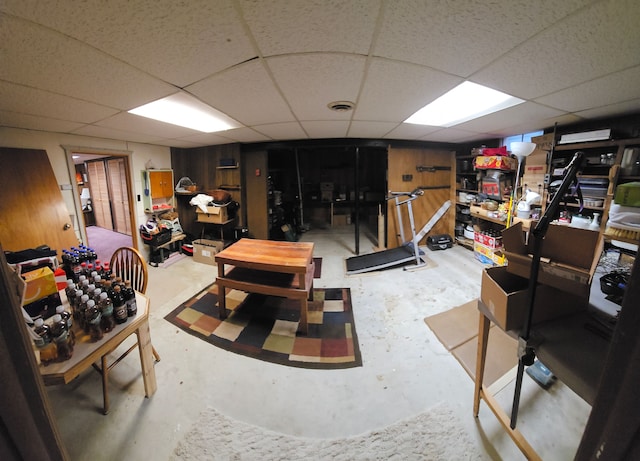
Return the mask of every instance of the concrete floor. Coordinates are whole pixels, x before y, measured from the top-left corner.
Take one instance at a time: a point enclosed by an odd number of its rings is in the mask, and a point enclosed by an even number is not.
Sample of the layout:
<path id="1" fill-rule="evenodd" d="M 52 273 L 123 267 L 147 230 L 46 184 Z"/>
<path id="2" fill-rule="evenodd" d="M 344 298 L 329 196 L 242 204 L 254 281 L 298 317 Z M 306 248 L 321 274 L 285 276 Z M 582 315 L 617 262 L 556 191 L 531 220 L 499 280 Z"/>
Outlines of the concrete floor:
<path id="1" fill-rule="evenodd" d="M 353 225 L 335 229 L 308 231 L 300 240 L 315 242 L 315 256 L 323 258 L 322 277 L 315 282 L 316 287 L 350 287 L 363 366 L 344 370 L 306 370 L 267 363 L 226 352 L 185 333 L 163 319 L 166 314 L 215 280 L 216 268 L 185 259 L 165 268 L 149 268 L 150 281 L 147 293 L 151 301 L 151 337 L 162 359 L 155 367 L 159 391 L 150 399 L 145 399 L 137 354 L 130 355 L 112 371 L 110 378 L 111 413 L 101 415 L 102 400 L 100 375 L 90 370 L 68 385 L 47 388 L 65 445 L 72 460 L 166 460 L 203 409 L 210 406 L 229 417 L 275 431 L 298 436 L 328 438 L 354 435 L 383 427 L 425 411 L 445 401 L 489 460 L 512 460 L 525 459 L 483 402 L 478 419 L 472 416 L 473 382 L 458 362 L 445 349 L 424 322 L 425 317 L 457 306 L 479 297 L 482 264 L 475 260 L 471 251 L 457 245 L 447 251 L 426 251 L 429 267 L 411 272 L 399 268 L 345 277 L 345 259 L 354 253 Z M 559 381 L 548 392 L 541 389 L 525 373 L 518 427 L 544 460 L 569 460 L 574 455 L 591 408 Z M 496 395 L 505 408 L 511 408 L 513 382 Z M 372 253 L 376 239 L 363 232 L 359 254 Z"/>

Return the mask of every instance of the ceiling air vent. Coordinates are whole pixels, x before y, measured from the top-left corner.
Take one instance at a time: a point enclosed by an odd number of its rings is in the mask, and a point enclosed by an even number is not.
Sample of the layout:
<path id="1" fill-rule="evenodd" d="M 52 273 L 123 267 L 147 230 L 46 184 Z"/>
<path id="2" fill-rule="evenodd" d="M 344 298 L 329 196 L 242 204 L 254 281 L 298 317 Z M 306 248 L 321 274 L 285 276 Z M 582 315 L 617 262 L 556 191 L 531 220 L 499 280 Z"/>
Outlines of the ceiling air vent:
<path id="1" fill-rule="evenodd" d="M 328 104 L 328 107 L 332 110 L 339 112 L 345 112 L 353 110 L 355 104 L 353 102 L 347 101 L 335 101 Z"/>

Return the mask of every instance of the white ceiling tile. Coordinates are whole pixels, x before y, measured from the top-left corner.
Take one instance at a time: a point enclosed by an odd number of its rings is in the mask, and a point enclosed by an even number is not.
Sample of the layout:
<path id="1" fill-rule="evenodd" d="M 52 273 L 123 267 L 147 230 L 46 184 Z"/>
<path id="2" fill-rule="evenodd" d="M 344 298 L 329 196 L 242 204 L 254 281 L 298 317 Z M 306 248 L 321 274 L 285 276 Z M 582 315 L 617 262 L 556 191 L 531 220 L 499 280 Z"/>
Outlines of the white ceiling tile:
<path id="1" fill-rule="evenodd" d="M 122 112 L 118 114 L 96 123 L 95 125 L 126 131 L 132 131 L 147 134 L 160 134 L 165 138 L 176 138 L 188 136 L 199 132 L 195 130 L 158 121 L 126 112 Z"/>
<path id="2" fill-rule="evenodd" d="M 483 132 L 490 132 L 497 127 L 508 127 L 517 124 L 523 123 L 529 120 L 538 120 L 561 116 L 564 112 L 534 103 L 525 102 L 521 104 L 496 112 L 480 118 L 456 125 L 455 128 L 478 133 Z"/>
<path id="3" fill-rule="evenodd" d="M 388 133 L 385 138 L 401 139 L 405 139 L 414 140 L 430 134 L 441 129 L 442 128 L 436 127 L 413 124 L 401 123 L 398 127 Z"/>
<path id="4" fill-rule="evenodd" d="M 0 81 L 0 109 L 10 111 L 33 115 L 41 115 L 50 118 L 57 118 L 63 120 L 82 122 L 82 124 L 91 123 L 115 114 L 118 110 L 107 107 L 37 89 L 11 83 L 4 81 Z"/>
<path id="5" fill-rule="evenodd" d="M 407 61 L 425 65 L 460 76 L 466 77 L 490 63 L 501 55 L 589 1 L 579 0 L 558 2 L 553 0 L 536 1 L 516 0 L 491 2 L 481 1 L 467 1 L 445 2 L 418 0 L 390 1 L 385 4 L 384 18 L 374 50 L 374 55 Z"/>
<path id="6" fill-rule="evenodd" d="M 187 91 L 246 126 L 281 122 L 294 121 L 293 114 L 277 89 L 260 59 L 233 68 L 208 78 L 186 88 Z"/>
<path id="7" fill-rule="evenodd" d="M 311 138 L 337 138 L 346 137 L 349 126 L 349 121 L 309 121 L 300 123 Z"/>
<path id="8" fill-rule="evenodd" d="M 3 44 L 2 50 L 10 49 L 11 53 L 0 51 L 0 57 L 3 63 L 0 67 L 0 79 L 38 88 L 115 108 L 129 109 L 176 91 L 174 87 L 151 77 L 137 69 L 128 65 L 76 40 L 28 22 L 4 16 L 0 30 L 0 40 Z"/>
<path id="9" fill-rule="evenodd" d="M 269 58 L 267 62 L 274 76 L 276 83 L 287 96 L 288 102 L 298 120 L 342 120 L 351 118 L 349 112 L 343 113 L 331 111 L 327 106 L 332 101 L 355 101 L 362 81 L 365 62 L 365 57 L 342 54 L 314 54 L 289 56 Z"/>
<path id="10" fill-rule="evenodd" d="M 54 132 L 70 132 L 83 126 L 83 124 L 75 122 L 55 119 L 39 116 L 25 114 L 2 110 L 0 110 L 0 126 Z"/>
<path id="11" fill-rule="evenodd" d="M 456 128 L 441 128 L 434 132 L 420 138 L 420 139 L 437 142 L 459 142 L 460 138 L 466 141 L 477 139 L 486 139 L 490 137 L 483 134 L 476 133 L 469 131 L 463 130 Z"/>
<path id="12" fill-rule="evenodd" d="M 133 2 L 126 0 L 112 0 L 108 2 L 92 1 L 83 5 L 66 1 L 30 2 L 16 2 L 8 9 L 14 14 L 39 22 L 70 37 L 86 42 L 93 47 L 148 73 L 180 87 L 185 86 L 211 74 L 256 56 L 256 52 L 241 22 L 232 0 L 190 0 L 186 3 L 169 0 L 145 0 Z"/>
<path id="13" fill-rule="evenodd" d="M 627 101 L 620 103 L 614 104 L 577 112 L 576 115 L 585 119 L 601 119 L 607 117 L 612 117 L 621 116 L 627 114 L 640 114 L 640 99 L 636 99 L 634 100 Z"/>
<path id="14" fill-rule="evenodd" d="M 271 140 L 261 133 L 251 128 L 237 128 L 216 133 L 218 136 L 226 138 L 228 141 L 227 143 L 231 141 L 247 143 L 268 141 Z"/>
<path id="15" fill-rule="evenodd" d="M 154 141 L 154 144 L 168 146 L 168 147 L 185 148 L 194 148 L 203 146 L 203 142 L 188 141 L 190 140 L 182 139 L 170 138 L 170 139 Z M 217 139 L 210 142 L 207 141 L 205 145 L 224 144 L 228 140 L 221 139 Z"/>
<path id="16" fill-rule="evenodd" d="M 348 137 L 353 138 L 383 138 L 388 133 L 398 127 L 398 123 L 392 122 L 363 122 L 355 120 L 351 122 L 348 133 Z"/>
<path id="17" fill-rule="evenodd" d="M 126 131 L 105 127 L 93 125 L 88 125 L 72 131 L 76 134 L 94 137 L 111 139 L 152 144 L 162 139 L 158 136 L 150 135 L 142 133 Z"/>
<path id="18" fill-rule="evenodd" d="M 258 131 L 273 140 L 277 140 L 281 139 L 285 140 L 302 139 L 307 139 L 309 136 L 305 133 L 300 124 L 291 122 L 292 123 L 287 123 L 267 124 L 253 127 Z"/>
<path id="19" fill-rule="evenodd" d="M 243 12 L 243 16 L 258 44 L 263 56 L 269 56 L 305 52 L 345 52 L 366 55 L 369 51 L 381 2 L 377 0 L 310 0 L 291 2 L 291 0 L 273 0 L 261 2 L 244 0 L 240 3 Z"/>
<path id="20" fill-rule="evenodd" d="M 638 6 L 636 0 L 622 0 L 597 2 L 571 16 L 565 21 L 554 25 L 499 59 L 490 66 L 472 77 L 472 80 L 526 99 L 536 98 L 636 65 L 640 64 L 640 27 L 638 27 Z"/>
<path id="21" fill-rule="evenodd" d="M 355 110 L 354 118 L 358 120 L 373 120 L 384 121 L 405 120 L 416 111 L 457 85 L 461 83 L 462 79 L 421 66 L 383 59 L 373 59 L 367 71 L 367 78 Z"/>
<path id="22" fill-rule="evenodd" d="M 605 76 L 547 96 L 536 99 L 536 102 L 549 105 L 568 112 L 577 112 L 594 107 L 608 106 L 626 100 L 630 97 L 640 98 L 640 65 L 632 68 Z"/>

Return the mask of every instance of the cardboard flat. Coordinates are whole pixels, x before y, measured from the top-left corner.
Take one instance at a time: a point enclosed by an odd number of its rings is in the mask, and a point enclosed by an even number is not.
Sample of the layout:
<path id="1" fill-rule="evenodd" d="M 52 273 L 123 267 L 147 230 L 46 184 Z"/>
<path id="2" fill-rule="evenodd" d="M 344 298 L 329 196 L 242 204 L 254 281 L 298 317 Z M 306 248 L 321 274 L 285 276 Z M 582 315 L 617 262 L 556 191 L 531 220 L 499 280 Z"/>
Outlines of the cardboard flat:
<path id="1" fill-rule="evenodd" d="M 425 318 L 425 322 L 444 346 L 458 361 L 472 378 L 475 379 L 475 374 L 479 321 L 478 299 L 476 299 L 462 305 L 441 313 Z M 492 323 L 490 329 L 487 356 L 483 383 L 488 386 L 494 383 L 517 364 L 517 341 Z"/>
<path id="2" fill-rule="evenodd" d="M 478 332 L 479 312 L 477 306 L 477 299 L 444 312 L 425 318 L 427 324 L 447 350 L 449 351 L 477 336 Z"/>
<path id="3" fill-rule="evenodd" d="M 481 299 L 493 316 L 497 325 L 505 330 L 516 330 L 522 327 L 529 302 L 528 293 L 528 280 L 510 272 L 508 266 L 485 268 L 482 275 L 481 292 Z M 584 310 L 588 308 L 588 298 L 547 285 L 537 284 L 532 322 L 536 323 Z"/>
<path id="4" fill-rule="evenodd" d="M 483 385 L 489 386 L 495 382 L 517 365 L 517 340 L 509 335 L 499 328 L 491 328 L 489 332 L 487 350 L 483 380 Z M 475 381 L 476 364 L 477 356 L 477 336 L 452 350 L 452 353 L 472 379 Z"/>

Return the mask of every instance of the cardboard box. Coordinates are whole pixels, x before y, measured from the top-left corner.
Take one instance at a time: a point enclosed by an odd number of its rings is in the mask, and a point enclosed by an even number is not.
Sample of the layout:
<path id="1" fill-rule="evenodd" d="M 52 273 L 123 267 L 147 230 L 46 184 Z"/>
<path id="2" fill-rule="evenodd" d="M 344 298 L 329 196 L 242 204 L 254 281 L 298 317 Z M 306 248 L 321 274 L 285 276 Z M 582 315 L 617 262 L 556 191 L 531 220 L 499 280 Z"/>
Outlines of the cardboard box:
<path id="1" fill-rule="evenodd" d="M 200 207 L 196 207 L 197 221 L 200 222 L 222 224 L 229 220 L 228 215 L 228 211 L 226 206 L 221 207 L 215 206 L 206 206 L 207 211 L 205 213 Z"/>
<path id="2" fill-rule="evenodd" d="M 211 265 L 215 265 L 215 255 L 224 248 L 224 242 L 219 240 L 197 239 L 192 242 L 193 248 L 193 260 L 197 262 Z"/>
<path id="3" fill-rule="evenodd" d="M 481 291 L 481 299 L 493 316 L 497 325 L 506 330 L 514 330 L 523 327 L 525 317 L 529 302 L 528 293 L 528 280 L 509 272 L 506 267 L 493 267 L 484 269 L 482 276 Z M 537 284 L 532 322 L 533 324 L 574 313 L 586 309 L 588 305 L 588 299 L 547 285 Z"/>
<path id="4" fill-rule="evenodd" d="M 598 232 L 567 226 L 551 224 L 548 228 L 542 247 L 542 254 L 538 278 L 539 283 L 551 286 L 574 294 L 589 299 L 591 281 L 602 252 L 603 244 Z M 521 223 L 517 223 L 502 232 L 504 251 L 508 261 L 508 269 L 510 273 L 526 278 L 530 276 L 533 248 L 533 236 L 526 245 Z"/>
<path id="5" fill-rule="evenodd" d="M 517 167 L 517 161 L 515 158 L 504 156 L 479 156 L 475 158 L 475 167 L 478 169 L 488 169 L 511 170 L 515 170 Z"/>
<path id="6" fill-rule="evenodd" d="M 26 305 L 34 302 L 53 294 L 56 294 L 58 291 L 53 271 L 48 267 L 44 267 L 21 274 L 26 283 L 25 294 L 23 304 Z"/>

